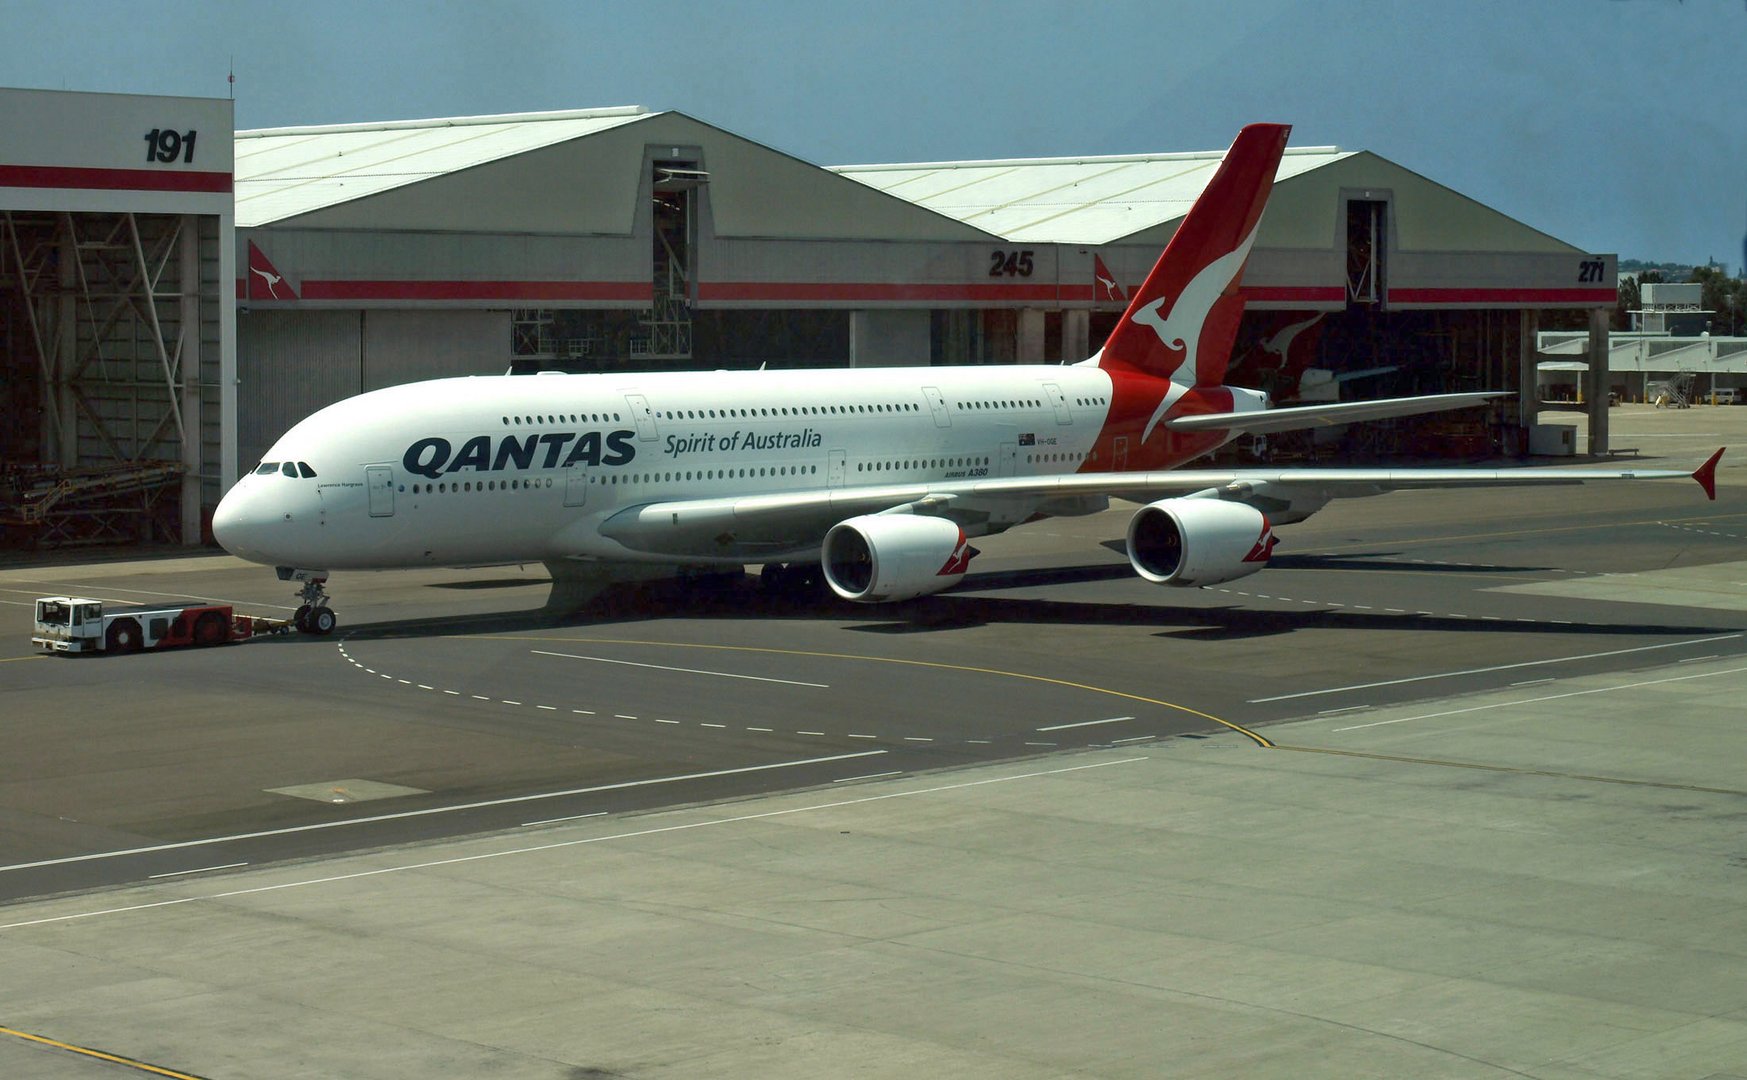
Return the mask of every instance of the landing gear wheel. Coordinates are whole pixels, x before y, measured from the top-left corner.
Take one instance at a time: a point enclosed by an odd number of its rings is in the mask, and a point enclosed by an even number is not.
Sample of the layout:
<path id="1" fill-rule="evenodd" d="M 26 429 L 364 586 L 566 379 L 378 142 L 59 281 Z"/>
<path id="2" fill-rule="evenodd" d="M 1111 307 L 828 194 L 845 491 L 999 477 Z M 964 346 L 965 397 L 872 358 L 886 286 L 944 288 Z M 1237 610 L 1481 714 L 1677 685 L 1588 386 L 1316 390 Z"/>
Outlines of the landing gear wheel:
<path id="1" fill-rule="evenodd" d="M 292 618 L 292 624 L 299 632 L 308 633 L 307 619 L 313 607 L 308 603 L 297 608 Z"/>
<path id="2" fill-rule="evenodd" d="M 333 611 L 326 607 L 317 607 L 312 610 L 306 619 L 306 632 L 319 636 L 326 636 L 332 633 L 337 625 L 337 617 Z"/>

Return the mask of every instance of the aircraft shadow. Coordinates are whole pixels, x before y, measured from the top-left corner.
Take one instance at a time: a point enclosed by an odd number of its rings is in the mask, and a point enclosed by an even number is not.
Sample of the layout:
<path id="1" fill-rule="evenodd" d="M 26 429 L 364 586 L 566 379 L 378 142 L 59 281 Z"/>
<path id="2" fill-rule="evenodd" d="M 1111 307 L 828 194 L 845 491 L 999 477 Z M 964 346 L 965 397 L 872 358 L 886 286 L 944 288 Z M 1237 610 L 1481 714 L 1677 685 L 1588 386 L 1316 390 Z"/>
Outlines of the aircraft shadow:
<path id="1" fill-rule="evenodd" d="M 1236 603 L 1208 606 L 1050 599 L 950 592 L 875 608 L 816 594 L 767 593 L 753 577 L 705 582 L 658 581 L 610 588 L 581 614 L 561 614 L 539 609 L 495 613 L 424 617 L 342 626 L 339 635 L 361 640 L 501 634 L 638 624 L 664 620 L 723 620 L 776 619 L 800 622 L 832 621 L 858 633 L 896 635 L 943 633 L 992 625 L 1125 626 L 1152 628 L 1158 636 L 1178 640 L 1242 640 L 1316 629 L 1382 632 L 1515 633 L 1605 637 L 1716 634 L 1720 627 L 1637 620 L 1602 624 L 1527 620 L 1486 620 L 1439 615 L 1308 607 L 1302 610 L 1263 610 Z M 1024 588 L 1125 579 L 1133 576 L 1127 566 L 1091 566 L 976 575 L 965 580 L 970 589 Z M 294 636 L 280 641 L 319 643 L 325 639 Z M 1161 595 L 1137 583 L 1144 597 Z"/>

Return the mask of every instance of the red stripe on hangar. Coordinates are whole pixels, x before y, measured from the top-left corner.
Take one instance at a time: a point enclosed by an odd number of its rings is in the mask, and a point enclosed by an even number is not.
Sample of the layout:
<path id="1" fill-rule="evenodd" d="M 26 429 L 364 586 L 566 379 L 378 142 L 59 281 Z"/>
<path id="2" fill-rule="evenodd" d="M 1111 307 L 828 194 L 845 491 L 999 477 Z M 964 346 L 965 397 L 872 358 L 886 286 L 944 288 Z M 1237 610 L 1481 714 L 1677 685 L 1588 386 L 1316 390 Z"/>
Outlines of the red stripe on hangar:
<path id="1" fill-rule="evenodd" d="M 1563 305 L 1600 305 L 1611 306 L 1617 302 L 1614 287 L 1596 288 L 1494 288 L 1472 287 L 1437 288 L 1405 288 L 1393 287 L 1388 290 L 1388 301 L 1395 305 L 1461 304 L 1466 305 L 1486 304 Z"/>
<path id="2" fill-rule="evenodd" d="M 759 301 L 766 302 L 874 301 L 881 302 L 914 301 L 1021 301 L 1056 302 L 1064 299 L 1071 290 L 1052 284 L 910 283 L 737 282 L 699 283 L 698 294 L 700 301 L 711 302 Z M 1089 296 L 1088 286 L 1077 291 Z"/>
<path id="3" fill-rule="evenodd" d="M 230 193 L 233 189 L 233 174 L 204 171 L 95 168 L 59 166 L 0 165 L 0 187 L 99 190 L 126 190 L 219 193 Z"/>
<path id="4" fill-rule="evenodd" d="M 649 282 L 490 281 L 304 280 L 300 285 L 301 299 L 305 301 L 369 301 L 392 300 L 423 301 L 497 301 L 501 300 L 556 301 L 616 301 L 648 303 L 653 300 L 653 288 Z M 244 285 L 239 281 L 239 296 Z"/>

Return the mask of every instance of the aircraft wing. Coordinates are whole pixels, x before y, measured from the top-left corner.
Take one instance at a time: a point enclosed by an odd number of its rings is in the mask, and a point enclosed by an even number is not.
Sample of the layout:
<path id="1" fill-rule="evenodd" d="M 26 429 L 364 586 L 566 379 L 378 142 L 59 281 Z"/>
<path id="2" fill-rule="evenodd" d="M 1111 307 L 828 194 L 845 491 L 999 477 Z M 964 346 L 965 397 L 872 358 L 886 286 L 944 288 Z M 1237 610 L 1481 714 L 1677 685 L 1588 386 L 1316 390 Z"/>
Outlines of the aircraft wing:
<path id="1" fill-rule="evenodd" d="M 752 563 L 814 549 L 833 525 L 853 516 L 890 512 L 940 516 L 971 524 L 987 516 L 990 503 L 1027 503 L 1104 495 L 1140 502 L 1201 492 L 1228 492 L 1235 500 L 1253 496 L 1312 502 L 1410 489 L 1560 485 L 1603 481 L 1695 479 L 1713 501 L 1715 472 L 1721 449 L 1696 470 L 1525 468 L 1486 469 L 1462 468 L 1193 469 L 1146 472 L 1074 474 L 874 486 L 868 485 L 768 495 L 665 501 L 627 508 L 602 523 L 600 533 L 638 552 L 697 558 L 738 557 Z"/>
<path id="2" fill-rule="evenodd" d="M 1497 392 L 1470 392 L 1344 403 L 1327 403 L 1275 408 L 1260 411 L 1186 415 L 1165 421 L 1163 426 L 1175 431 L 1227 430 L 1249 434 L 1259 434 L 1335 426 L 1361 421 L 1453 410 L 1481 405 L 1509 394 Z"/>

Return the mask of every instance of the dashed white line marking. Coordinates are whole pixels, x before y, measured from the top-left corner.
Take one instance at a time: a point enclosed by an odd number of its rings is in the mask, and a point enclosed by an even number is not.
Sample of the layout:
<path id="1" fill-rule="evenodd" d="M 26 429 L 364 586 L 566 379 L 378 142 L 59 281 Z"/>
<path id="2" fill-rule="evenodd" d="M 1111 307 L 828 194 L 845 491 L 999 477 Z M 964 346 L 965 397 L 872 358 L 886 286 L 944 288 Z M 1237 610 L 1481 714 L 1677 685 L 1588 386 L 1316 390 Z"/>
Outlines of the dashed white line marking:
<path id="1" fill-rule="evenodd" d="M 432 686 L 424 684 L 417 684 L 418 688 L 420 689 L 429 691 L 435 689 Z"/>
<path id="2" fill-rule="evenodd" d="M 594 656 L 531 649 L 532 654 L 538 655 L 585 660 L 602 663 L 645 668 L 666 671 L 764 682 L 815 688 L 829 688 L 829 684 L 816 683 L 719 671 L 686 668 L 655 664 L 635 662 Z"/>
<path id="3" fill-rule="evenodd" d="M 1709 654 L 1703 656 L 1684 658 L 1678 661 L 1679 664 L 1698 662 L 1717 659 L 1720 654 Z"/>
<path id="4" fill-rule="evenodd" d="M 548 705 L 536 705 L 535 708 L 547 711 L 557 711 L 557 707 Z"/>
<path id="5" fill-rule="evenodd" d="M 503 704 L 514 706 L 520 706 L 524 703 L 517 700 L 505 699 L 500 699 Z"/>
<path id="6" fill-rule="evenodd" d="M 719 723 L 715 723 L 701 722 L 699 726 L 707 728 L 725 729 L 727 725 Z"/>
<path id="7" fill-rule="evenodd" d="M 836 762 L 887 754 L 884 748 L 693 773 L 618 782 L 609 784 L 338 820 L 147 846 L 55 858 L 0 866 L 0 872 L 95 861 L 277 836 L 325 831 L 330 829 L 534 802 L 549 799 L 678 783 Z M 0 929 L 15 928 L 21 924 L 14 924 Z"/>
<path id="8" fill-rule="evenodd" d="M 460 692 L 453 690 L 445 689 L 442 693 L 453 696 L 460 696 Z"/>
<path id="9" fill-rule="evenodd" d="M 579 708 L 572 708 L 572 713 L 580 715 L 595 715 L 593 711 Z"/>
<path id="10" fill-rule="evenodd" d="M 797 734 L 811 736 L 824 736 L 825 733 L 820 731 L 808 731 L 802 730 L 795 733 Z"/>
<path id="11" fill-rule="evenodd" d="M 659 724 L 675 725 L 679 725 L 680 721 L 656 718 L 652 721 Z M 625 717 L 616 717 L 620 719 Z"/>
<path id="12" fill-rule="evenodd" d="M 1616 650 L 1470 669 L 1466 669 L 1311 691 L 1307 691 L 1248 700 L 1252 704 L 1281 701 L 1438 679 L 1611 657 L 1743 638 L 1742 632 L 1725 635 Z"/>
<path id="13" fill-rule="evenodd" d="M 774 729 L 767 727 L 748 727 L 744 730 L 751 732 L 772 733 Z"/>
<path id="14" fill-rule="evenodd" d="M 1131 716 L 1123 716 L 1111 718 L 1038 727 L 1033 730 L 1039 732 L 1045 732 L 1131 721 L 1135 718 Z"/>
<path id="15" fill-rule="evenodd" d="M 493 700 L 489 697 L 484 695 L 472 694 L 471 697 L 477 700 L 486 701 Z"/>
<path id="16" fill-rule="evenodd" d="M 1510 686 L 1515 687 L 1519 687 L 1548 684 L 1556 681 L 1551 677 L 1545 678 L 1512 682 Z"/>
<path id="17" fill-rule="evenodd" d="M 160 879 L 198 874 L 250 865 L 246 862 L 235 862 L 235 863 L 204 867 L 193 869 L 171 872 L 150 875 L 150 879 Z"/>
<path id="18" fill-rule="evenodd" d="M 935 739 L 928 737 L 904 737 L 903 741 L 914 742 L 933 742 Z"/>
<path id="19" fill-rule="evenodd" d="M 880 778 L 884 778 L 902 775 L 902 771 L 898 770 L 835 779 L 831 782 L 836 784 Z"/>
<path id="20" fill-rule="evenodd" d="M 1157 736 L 1153 735 L 1127 737 L 1120 739 L 1112 740 L 1112 745 L 1119 745 L 1154 740 Z"/>
<path id="21" fill-rule="evenodd" d="M 594 812 L 522 823 L 522 827 L 528 827 L 579 820 L 597 817 L 606 816 L 607 812 L 603 810 Z"/>
<path id="22" fill-rule="evenodd" d="M 1747 672 L 1747 666 L 1719 671 L 1657 679 L 1532 698 L 1501 702 L 1435 713 L 1400 718 L 1332 730 L 1336 732 L 1355 730 L 1425 719 L 1457 715 L 1493 709 L 1596 694 L 1660 684 L 1707 678 L 1715 676 Z"/>

